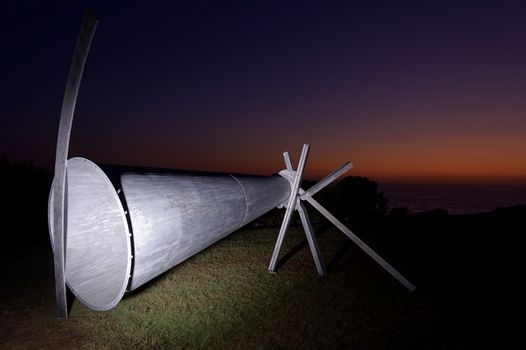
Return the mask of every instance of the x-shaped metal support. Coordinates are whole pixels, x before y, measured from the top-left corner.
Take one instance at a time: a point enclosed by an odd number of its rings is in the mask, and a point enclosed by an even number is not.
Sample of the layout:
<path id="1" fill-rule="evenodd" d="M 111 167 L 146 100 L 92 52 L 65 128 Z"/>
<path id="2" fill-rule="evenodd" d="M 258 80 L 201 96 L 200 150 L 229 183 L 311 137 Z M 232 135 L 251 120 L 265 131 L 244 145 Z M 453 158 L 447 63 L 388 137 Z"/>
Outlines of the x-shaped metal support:
<path id="1" fill-rule="evenodd" d="M 287 169 L 281 171 L 279 174 L 289 181 L 291 185 L 291 192 L 288 201 L 283 203 L 278 207 L 286 207 L 286 211 L 270 263 L 268 271 L 275 272 L 279 253 L 294 210 L 298 211 L 305 231 L 311 252 L 313 256 L 317 271 L 321 277 L 326 274 L 326 268 L 323 262 L 315 236 L 305 207 L 301 201 L 307 201 L 324 216 L 346 235 L 366 253 L 409 290 L 413 291 L 416 287 L 358 237 L 318 202 L 312 196 L 324 188 L 352 168 L 352 163 L 348 162 L 346 163 L 306 191 L 300 188 L 304 170 L 310 147 L 306 143 L 303 147 L 297 171 L 294 171 L 290 154 L 287 152 L 283 153 Z"/>

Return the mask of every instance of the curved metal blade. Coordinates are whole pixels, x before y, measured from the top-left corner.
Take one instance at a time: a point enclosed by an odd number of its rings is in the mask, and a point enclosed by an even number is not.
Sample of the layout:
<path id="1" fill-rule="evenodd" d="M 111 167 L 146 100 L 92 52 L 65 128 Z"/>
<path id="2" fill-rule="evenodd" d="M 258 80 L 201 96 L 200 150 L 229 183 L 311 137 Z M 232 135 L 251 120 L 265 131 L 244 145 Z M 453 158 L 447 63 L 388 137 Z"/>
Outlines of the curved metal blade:
<path id="1" fill-rule="evenodd" d="M 61 113 L 57 142 L 54 179 L 53 194 L 53 209 L 54 214 L 53 227 L 53 241 L 56 299 L 59 315 L 62 318 L 68 318 L 68 308 L 66 296 L 65 269 L 65 264 L 66 218 L 64 214 L 66 209 L 66 197 L 67 193 L 66 182 L 66 172 L 68 152 L 70 136 L 74 112 L 80 84 L 86 60 L 98 21 L 95 15 L 88 9 L 84 16 L 71 64 L 65 89 Z"/>

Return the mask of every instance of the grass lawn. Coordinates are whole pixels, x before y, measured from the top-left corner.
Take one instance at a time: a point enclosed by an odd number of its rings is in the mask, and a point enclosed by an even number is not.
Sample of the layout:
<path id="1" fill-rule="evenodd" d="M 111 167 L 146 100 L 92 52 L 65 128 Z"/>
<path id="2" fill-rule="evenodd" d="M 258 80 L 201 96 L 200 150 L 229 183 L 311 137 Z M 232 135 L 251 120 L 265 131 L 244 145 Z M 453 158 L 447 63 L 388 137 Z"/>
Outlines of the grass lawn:
<path id="1" fill-rule="evenodd" d="M 522 345 L 519 311 L 511 308 L 524 302 L 524 296 L 512 284 L 503 289 L 495 285 L 511 272 L 503 273 L 497 268 L 488 270 L 490 260 L 476 261 L 485 254 L 463 256 L 464 248 L 471 247 L 470 240 L 462 241 L 449 250 L 453 232 L 441 238 L 439 231 L 459 227 L 454 218 L 448 218 L 444 228 L 429 222 L 383 226 L 372 229 L 357 229 L 358 233 L 417 286 L 416 292 L 410 293 L 336 229 L 326 229 L 318 235 L 321 250 L 329 269 L 329 275 L 318 278 L 302 228 L 292 228 L 286 237 L 281 256 L 286 258 L 278 273 L 268 273 L 267 268 L 279 229 L 241 229 L 137 290 L 127 294 L 115 308 L 106 312 L 93 312 L 75 300 L 68 321 L 57 320 L 54 302 L 52 260 L 51 249 L 46 241 L 12 245 L 3 250 L 1 271 L 4 283 L 0 291 L 0 349 L 127 349 L 148 348 L 171 349 L 177 348 L 276 349 L 284 348 L 317 349 L 349 348 L 356 349 L 453 349 L 476 348 L 493 344 Z M 423 235 L 422 228 L 429 230 L 429 239 L 414 239 Z M 464 223 L 460 227 L 466 232 L 473 225 Z"/>

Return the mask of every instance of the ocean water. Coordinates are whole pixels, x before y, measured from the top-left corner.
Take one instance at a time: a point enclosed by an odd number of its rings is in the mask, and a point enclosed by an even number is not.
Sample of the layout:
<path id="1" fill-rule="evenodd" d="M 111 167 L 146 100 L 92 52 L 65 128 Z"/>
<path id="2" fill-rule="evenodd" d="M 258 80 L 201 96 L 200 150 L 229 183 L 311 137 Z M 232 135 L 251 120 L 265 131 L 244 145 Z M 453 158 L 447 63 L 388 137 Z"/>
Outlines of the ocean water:
<path id="1" fill-rule="evenodd" d="M 526 205 L 526 185 L 492 184 L 387 184 L 379 184 L 380 189 L 388 200 L 388 204 L 390 208 L 399 207 L 406 207 L 410 212 L 415 213 L 429 211 L 435 209 L 445 209 L 451 214 L 471 214 L 491 211 L 499 207 L 507 207 L 515 205 Z"/>

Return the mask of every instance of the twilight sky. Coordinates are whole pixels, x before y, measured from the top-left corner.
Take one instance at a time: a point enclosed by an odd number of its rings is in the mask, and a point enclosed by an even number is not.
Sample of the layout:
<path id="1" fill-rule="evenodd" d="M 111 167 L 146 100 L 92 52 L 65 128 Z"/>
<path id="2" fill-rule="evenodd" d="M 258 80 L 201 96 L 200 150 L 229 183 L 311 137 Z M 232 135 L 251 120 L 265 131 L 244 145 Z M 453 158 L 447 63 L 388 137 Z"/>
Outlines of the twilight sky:
<path id="1" fill-rule="evenodd" d="M 84 8 L 91 7 L 100 20 L 84 74 L 73 127 L 70 156 L 84 156 L 96 162 L 202 170 L 270 174 L 284 168 L 281 152 L 291 150 L 296 162 L 303 143 L 311 143 L 312 149 L 305 177 L 318 179 L 349 159 L 355 166 L 348 175 L 363 175 L 378 181 L 491 181 L 526 182 L 526 1 L 513 1 L 179 1 L 157 7 L 148 2 L 134 4 L 103 1 L 52 2 L 24 1 L 6 5 L 0 27 L 0 69 L 2 102 L 0 136 L 0 155 L 10 160 L 29 160 L 52 167 L 63 91 Z"/>

